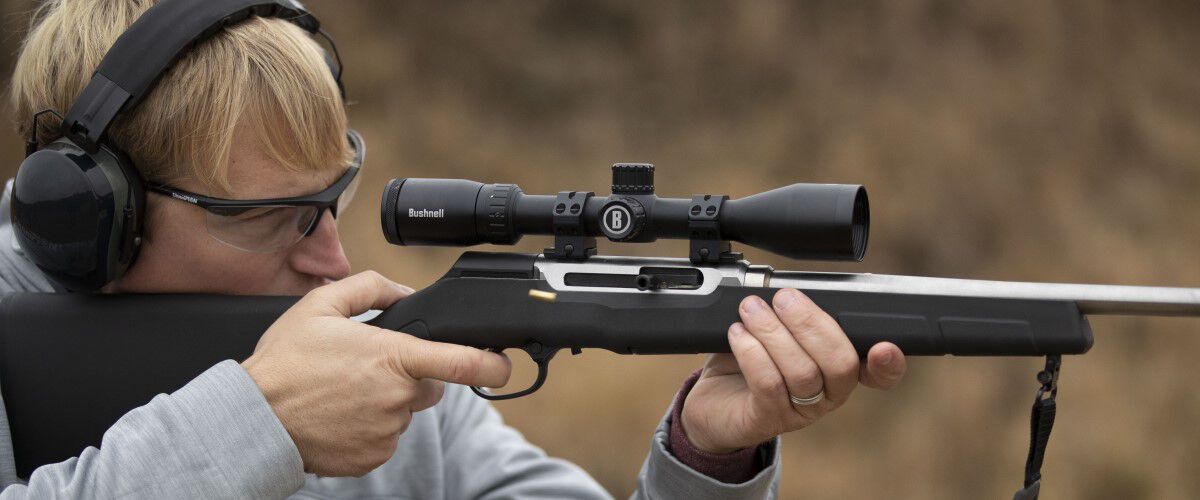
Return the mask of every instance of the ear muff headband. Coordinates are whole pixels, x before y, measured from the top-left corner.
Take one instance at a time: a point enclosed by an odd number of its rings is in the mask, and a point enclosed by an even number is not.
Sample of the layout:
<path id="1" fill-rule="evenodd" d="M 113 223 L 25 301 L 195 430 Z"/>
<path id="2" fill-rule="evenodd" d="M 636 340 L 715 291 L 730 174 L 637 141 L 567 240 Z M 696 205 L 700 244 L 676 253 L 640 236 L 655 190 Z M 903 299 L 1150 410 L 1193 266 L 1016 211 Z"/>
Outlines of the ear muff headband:
<path id="1" fill-rule="evenodd" d="M 89 153 L 95 153 L 107 129 L 118 114 L 133 109 L 148 93 L 174 63 L 194 46 L 228 26 L 236 24 L 252 16 L 273 17 L 287 20 L 316 35 L 321 25 L 299 2 L 292 0 L 163 0 L 148 10 L 123 33 L 108 51 L 88 84 L 67 113 L 63 125 L 63 134 Z"/>

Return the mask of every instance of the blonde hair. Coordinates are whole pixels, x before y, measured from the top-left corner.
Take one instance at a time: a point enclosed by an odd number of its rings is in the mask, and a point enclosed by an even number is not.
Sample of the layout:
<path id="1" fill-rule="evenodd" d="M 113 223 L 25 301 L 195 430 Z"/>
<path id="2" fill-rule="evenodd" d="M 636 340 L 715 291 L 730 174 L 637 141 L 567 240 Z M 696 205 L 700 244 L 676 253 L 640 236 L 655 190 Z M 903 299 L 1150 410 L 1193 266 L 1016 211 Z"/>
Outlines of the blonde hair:
<path id="1" fill-rule="evenodd" d="M 108 140 L 127 153 L 146 180 L 169 183 L 194 178 L 210 189 L 229 193 L 228 159 L 235 132 L 239 123 L 254 131 L 271 159 L 293 171 L 326 169 L 348 163 L 352 155 L 345 136 L 347 124 L 343 102 L 320 45 L 306 32 L 286 20 L 255 17 L 222 31 L 192 49 L 169 70 L 136 109 L 119 116 L 107 132 Z M 33 114 L 48 107 L 64 114 L 88 81 L 109 47 L 155 1 L 151 0 L 49 0 L 36 9 L 13 74 L 11 93 L 18 133 L 28 136 Z M 44 144 L 60 136 L 58 120 L 42 118 L 37 137 Z"/>

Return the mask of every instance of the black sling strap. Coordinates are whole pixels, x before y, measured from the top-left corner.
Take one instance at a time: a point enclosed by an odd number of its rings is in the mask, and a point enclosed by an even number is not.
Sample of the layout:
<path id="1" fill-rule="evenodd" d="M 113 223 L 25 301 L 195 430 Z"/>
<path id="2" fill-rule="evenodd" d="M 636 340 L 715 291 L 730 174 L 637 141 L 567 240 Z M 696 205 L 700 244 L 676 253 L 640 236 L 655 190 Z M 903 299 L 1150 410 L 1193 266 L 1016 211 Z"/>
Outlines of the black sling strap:
<path id="1" fill-rule="evenodd" d="M 1045 369 L 1037 374 L 1037 379 L 1042 385 L 1038 390 L 1032 407 L 1030 445 L 1025 470 L 1024 487 L 1014 495 L 1014 500 L 1037 500 L 1040 492 L 1041 469 L 1047 445 L 1056 415 L 1057 382 L 1061 365 L 1061 355 L 1047 356 Z"/>

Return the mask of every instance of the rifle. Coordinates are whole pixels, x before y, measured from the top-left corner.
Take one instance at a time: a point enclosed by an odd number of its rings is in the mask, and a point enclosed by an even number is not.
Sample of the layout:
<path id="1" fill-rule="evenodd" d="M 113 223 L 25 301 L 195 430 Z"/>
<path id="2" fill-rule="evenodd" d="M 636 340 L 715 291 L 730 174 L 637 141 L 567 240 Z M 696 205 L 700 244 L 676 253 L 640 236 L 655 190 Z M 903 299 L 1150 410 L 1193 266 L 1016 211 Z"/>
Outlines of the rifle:
<path id="1" fill-rule="evenodd" d="M 678 354 L 728 352 L 726 328 L 738 319 L 738 302 L 752 294 L 768 300 L 780 288 L 798 288 L 838 321 L 861 356 L 876 342 L 893 341 L 906 355 L 1046 356 L 1047 368 L 1041 373 L 1032 434 L 1048 437 L 1061 355 L 1086 353 L 1094 341 L 1086 314 L 1120 314 L 1200 316 L 1200 289 L 1155 287 L 1027 283 L 845 273 L 779 271 L 747 262 L 730 247 L 732 240 L 796 259 L 863 260 L 869 232 L 869 205 L 865 188 L 857 185 L 797 184 L 739 199 L 716 195 L 661 199 L 654 194 L 652 164 L 614 164 L 611 196 L 570 190 L 553 195 L 527 195 L 513 184 L 486 184 L 460 179 L 396 179 L 384 189 L 381 217 L 385 238 L 396 245 L 469 246 L 482 243 L 514 244 L 524 235 L 554 235 L 554 245 L 540 254 L 465 252 L 445 275 L 367 322 L 427 339 L 495 350 L 522 348 L 539 367 L 532 386 L 507 395 L 471 388 L 483 398 L 506 399 L 531 394 L 546 381 L 550 359 L 562 349 L 600 348 L 623 354 Z M 103 432 L 127 411 L 148 401 L 154 394 L 173 391 L 217 361 L 248 357 L 261 334 L 297 298 L 264 297 L 13 294 L 0 298 L 0 384 L 8 410 L 19 473 L 78 454 L 85 446 L 98 445 Z M 651 242 L 663 237 L 689 239 L 688 258 L 638 258 L 595 255 L 598 235 L 620 242 Z M 1035 491 L 1045 440 L 1032 442 L 1024 494 Z M 88 411 L 61 411 L 56 404 Z"/>

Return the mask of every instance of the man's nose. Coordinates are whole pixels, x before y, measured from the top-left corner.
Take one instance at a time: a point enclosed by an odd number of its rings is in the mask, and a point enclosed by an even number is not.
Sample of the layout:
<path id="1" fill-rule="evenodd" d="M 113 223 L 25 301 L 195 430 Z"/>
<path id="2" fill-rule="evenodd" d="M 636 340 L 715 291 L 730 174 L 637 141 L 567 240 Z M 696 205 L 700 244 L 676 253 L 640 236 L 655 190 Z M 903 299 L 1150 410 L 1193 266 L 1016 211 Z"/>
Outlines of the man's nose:
<path id="1" fill-rule="evenodd" d="M 289 256 L 289 262 L 292 268 L 301 273 L 334 280 L 339 280 L 349 275 L 351 270 L 350 265 L 341 244 L 336 222 L 329 210 L 325 210 L 312 233 L 298 242 Z"/>

